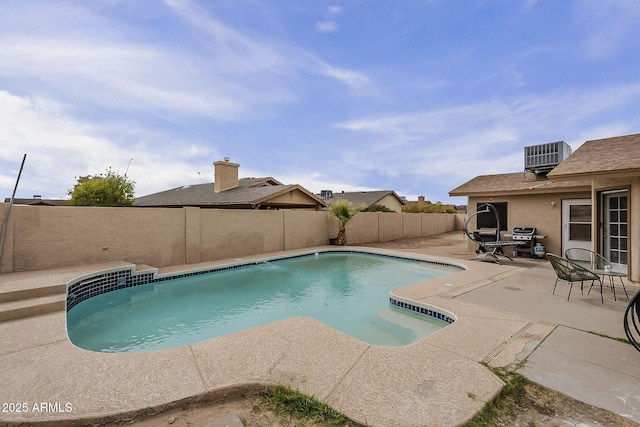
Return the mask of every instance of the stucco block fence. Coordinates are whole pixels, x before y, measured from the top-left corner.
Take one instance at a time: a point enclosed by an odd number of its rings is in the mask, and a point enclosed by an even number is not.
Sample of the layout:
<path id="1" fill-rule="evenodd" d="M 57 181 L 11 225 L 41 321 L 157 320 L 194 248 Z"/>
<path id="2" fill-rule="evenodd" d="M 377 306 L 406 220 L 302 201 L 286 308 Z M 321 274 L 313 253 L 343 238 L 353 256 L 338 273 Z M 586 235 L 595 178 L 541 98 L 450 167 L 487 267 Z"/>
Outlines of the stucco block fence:
<path id="1" fill-rule="evenodd" d="M 0 267 L 1 274 L 118 261 L 161 267 L 209 261 L 324 245 L 338 234 L 338 222 L 323 211 L 274 210 L 270 211 L 203 209 L 190 207 L 173 209 L 137 208 L 53 207 L 13 205 L 7 226 Z M 383 213 L 363 213 L 358 214 L 347 226 L 348 244 L 356 244 L 422 237 L 463 229 L 463 216 L 458 214 Z M 9 205 L 4 203 L 0 205 L 0 218 L 4 221 Z"/>

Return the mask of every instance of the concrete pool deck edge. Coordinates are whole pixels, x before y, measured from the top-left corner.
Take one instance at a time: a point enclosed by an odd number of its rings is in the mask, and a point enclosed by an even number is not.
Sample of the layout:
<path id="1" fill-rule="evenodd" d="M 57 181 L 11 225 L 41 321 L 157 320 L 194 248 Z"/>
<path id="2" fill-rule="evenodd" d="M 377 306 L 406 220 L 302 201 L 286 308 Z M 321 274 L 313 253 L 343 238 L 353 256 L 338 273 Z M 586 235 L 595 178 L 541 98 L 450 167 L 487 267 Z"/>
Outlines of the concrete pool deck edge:
<path id="1" fill-rule="evenodd" d="M 230 391 L 285 384 L 317 397 L 359 422 L 374 426 L 413 425 L 461 425 L 501 391 L 502 382 L 480 363 L 507 366 L 522 359 L 554 329 L 555 325 L 533 322 L 513 314 L 454 299 L 459 295 L 522 272 L 523 268 L 483 263 L 463 263 L 468 269 L 447 276 L 394 290 L 398 296 L 445 309 L 457 315 L 457 322 L 417 343 L 403 347 L 379 347 L 360 342 L 309 318 L 292 318 L 187 346 L 154 352 L 133 354 L 107 354 L 90 352 L 76 347 L 67 340 L 64 312 L 0 323 L 0 331 L 6 344 L 0 350 L 0 372 L 4 385 L 0 391 L 0 402 L 51 403 L 71 403 L 73 411 L 58 413 L 0 413 L 0 425 L 27 422 L 66 422 L 113 419 L 165 408 L 176 402 L 210 399 Z M 21 273 L 0 277 L 0 283 L 21 286 L 49 280 L 70 280 L 100 266 L 59 271 Z M 275 258 L 287 255 L 339 249 L 331 246 L 200 264 L 158 269 L 159 275 L 231 263 Z M 354 247 L 343 250 L 387 253 L 449 262 L 446 258 L 370 248 Z M 110 263 L 107 268 L 127 267 L 126 263 Z"/>

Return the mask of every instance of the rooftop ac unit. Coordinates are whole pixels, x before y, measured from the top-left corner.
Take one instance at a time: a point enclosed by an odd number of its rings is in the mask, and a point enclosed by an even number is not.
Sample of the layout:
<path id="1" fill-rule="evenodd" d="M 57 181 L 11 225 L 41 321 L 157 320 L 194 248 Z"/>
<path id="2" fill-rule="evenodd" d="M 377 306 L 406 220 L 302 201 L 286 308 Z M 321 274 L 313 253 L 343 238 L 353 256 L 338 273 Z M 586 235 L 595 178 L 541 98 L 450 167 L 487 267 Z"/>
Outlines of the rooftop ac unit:
<path id="1" fill-rule="evenodd" d="M 567 158 L 571 153 L 571 148 L 565 141 L 556 142 L 524 147 L 525 170 L 540 173 L 548 172 Z"/>

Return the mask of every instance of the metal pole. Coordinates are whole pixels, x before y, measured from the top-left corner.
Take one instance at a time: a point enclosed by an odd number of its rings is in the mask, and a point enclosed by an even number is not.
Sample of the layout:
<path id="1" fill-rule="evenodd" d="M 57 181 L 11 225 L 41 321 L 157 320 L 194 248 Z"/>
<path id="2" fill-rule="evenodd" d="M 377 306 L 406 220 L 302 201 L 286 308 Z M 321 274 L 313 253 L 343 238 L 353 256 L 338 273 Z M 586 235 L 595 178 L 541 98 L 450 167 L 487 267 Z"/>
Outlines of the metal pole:
<path id="1" fill-rule="evenodd" d="M 14 201 L 15 195 L 17 189 L 21 174 L 23 169 L 27 154 L 25 152 L 14 188 L 12 195 L 7 213 L 4 220 L 0 237 L 0 261 L 1 263 L 4 244 L 5 235 L 8 221 Z"/>

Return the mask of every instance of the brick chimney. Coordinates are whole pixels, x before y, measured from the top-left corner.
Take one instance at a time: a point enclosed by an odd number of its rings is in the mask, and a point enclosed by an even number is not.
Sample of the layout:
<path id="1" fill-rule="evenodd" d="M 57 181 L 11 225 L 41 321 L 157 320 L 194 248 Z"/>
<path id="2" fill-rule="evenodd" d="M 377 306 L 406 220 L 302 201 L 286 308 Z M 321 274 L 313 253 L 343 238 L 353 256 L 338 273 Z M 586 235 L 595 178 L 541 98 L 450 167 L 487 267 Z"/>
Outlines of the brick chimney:
<path id="1" fill-rule="evenodd" d="M 214 162 L 214 192 L 217 193 L 230 189 L 238 187 L 239 183 L 238 178 L 238 172 L 239 164 L 229 162 L 229 158 L 225 156 L 224 161 Z"/>
<path id="2" fill-rule="evenodd" d="M 418 196 L 418 205 L 422 206 L 423 205 L 425 204 L 425 197 L 421 195 L 422 196 Z"/>

